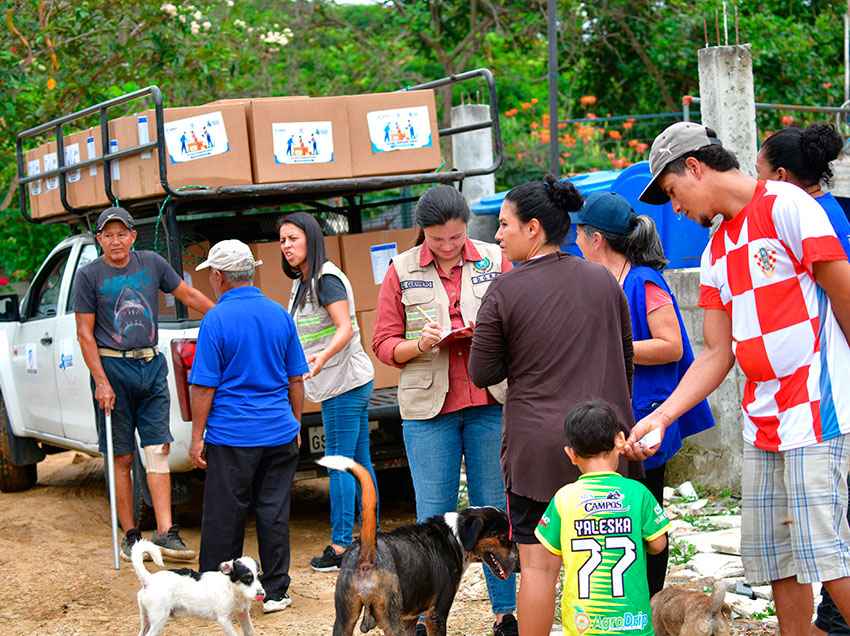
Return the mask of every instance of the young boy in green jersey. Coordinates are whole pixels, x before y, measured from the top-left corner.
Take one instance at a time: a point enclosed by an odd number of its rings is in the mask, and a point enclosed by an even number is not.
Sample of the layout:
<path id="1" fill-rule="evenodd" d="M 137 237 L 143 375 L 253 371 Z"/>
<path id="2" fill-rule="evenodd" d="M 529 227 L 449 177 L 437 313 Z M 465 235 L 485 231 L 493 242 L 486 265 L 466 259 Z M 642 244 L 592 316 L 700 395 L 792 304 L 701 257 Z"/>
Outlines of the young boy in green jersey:
<path id="1" fill-rule="evenodd" d="M 562 627 L 566 634 L 627 634 L 637 636 L 653 636 L 645 553 L 657 554 L 665 548 L 670 524 L 662 508 L 643 484 L 620 475 L 616 471 L 625 443 L 625 433 L 610 405 L 602 401 L 591 401 L 579 405 L 568 414 L 564 428 L 566 442 L 565 451 L 571 462 L 583 473 L 577 482 L 562 487 L 554 496 L 535 530 L 535 535 L 546 548 L 563 559 Z"/>

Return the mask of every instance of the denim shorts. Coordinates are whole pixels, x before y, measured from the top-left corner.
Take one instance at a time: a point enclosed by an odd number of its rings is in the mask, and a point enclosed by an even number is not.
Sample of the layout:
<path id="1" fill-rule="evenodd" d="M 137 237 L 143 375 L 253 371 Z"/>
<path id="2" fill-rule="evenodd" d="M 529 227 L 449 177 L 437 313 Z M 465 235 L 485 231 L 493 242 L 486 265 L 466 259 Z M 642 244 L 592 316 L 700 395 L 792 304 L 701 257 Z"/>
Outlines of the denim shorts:
<path id="1" fill-rule="evenodd" d="M 115 456 L 132 454 L 136 447 L 134 433 L 138 430 L 141 447 L 169 443 L 174 440 L 170 432 L 169 420 L 170 400 L 167 382 L 167 366 L 164 355 L 160 353 L 149 362 L 139 359 L 101 357 L 101 363 L 116 397 L 112 415 L 113 448 Z M 101 453 L 106 454 L 105 415 L 94 400 L 99 447 Z M 91 383 L 92 394 L 94 399 L 95 385 L 92 378 Z"/>

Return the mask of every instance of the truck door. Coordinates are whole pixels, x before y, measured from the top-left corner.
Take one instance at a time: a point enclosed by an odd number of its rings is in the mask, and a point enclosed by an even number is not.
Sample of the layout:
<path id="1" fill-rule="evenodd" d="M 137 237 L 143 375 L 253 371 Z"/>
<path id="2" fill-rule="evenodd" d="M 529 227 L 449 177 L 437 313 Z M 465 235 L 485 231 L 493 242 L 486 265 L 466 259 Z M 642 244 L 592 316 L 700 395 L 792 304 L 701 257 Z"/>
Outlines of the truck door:
<path id="1" fill-rule="evenodd" d="M 68 295 L 58 316 L 56 329 L 57 383 L 65 438 L 84 444 L 95 450 L 97 446 L 97 435 L 94 410 L 90 386 L 90 374 L 84 361 L 76 334 L 76 324 L 73 303 L 75 272 L 98 257 L 97 251 L 93 242 L 81 245 L 78 253 L 71 256 L 73 262 L 71 282 Z"/>
<path id="2" fill-rule="evenodd" d="M 21 318 L 21 326 L 15 341 L 12 345 L 12 371 L 27 429 L 63 438 L 63 427 L 56 380 L 58 362 L 56 356 L 56 325 L 60 302 L 64 300 L 62 293 L 69 285 L 67 264 L 72 250 L 70 246 L 53 254 L 37 274 L 26 297 Z"/>

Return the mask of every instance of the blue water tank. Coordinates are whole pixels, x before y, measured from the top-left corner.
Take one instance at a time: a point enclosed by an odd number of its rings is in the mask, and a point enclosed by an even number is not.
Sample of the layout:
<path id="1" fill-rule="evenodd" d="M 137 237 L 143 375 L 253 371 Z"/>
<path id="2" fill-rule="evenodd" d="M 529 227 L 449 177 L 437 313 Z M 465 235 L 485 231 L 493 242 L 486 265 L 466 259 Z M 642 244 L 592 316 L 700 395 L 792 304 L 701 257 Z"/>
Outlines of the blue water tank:
<path id="1" fill-rule="evenodd" d="M 613 191 L 627 199 L 637 213 L 650 216 L 655 221 L 669 265 L 668 269 L 698 267 L 701 255 L 708 241 L 708 230 L 685 218 L 674 213 L 670 202 L 659 206 L 651 205 L 640 202 L 638 197 L 649 182 L 651 177 L 648 162 L 643 161 L 635 164 L 623 170 L 607 170 L 575 175 L 568 178 L 584 196 L 601 191 Z M 483 197 L 472 208 L 473 213 L 481 215 L 498 215 L 502 203 L 507 192 L 501 192 L 489 197 Z M 572 226 L 561 247 L 563 251 L 577 255 L 582 255 L 576 243 L 575 226 Z"/>

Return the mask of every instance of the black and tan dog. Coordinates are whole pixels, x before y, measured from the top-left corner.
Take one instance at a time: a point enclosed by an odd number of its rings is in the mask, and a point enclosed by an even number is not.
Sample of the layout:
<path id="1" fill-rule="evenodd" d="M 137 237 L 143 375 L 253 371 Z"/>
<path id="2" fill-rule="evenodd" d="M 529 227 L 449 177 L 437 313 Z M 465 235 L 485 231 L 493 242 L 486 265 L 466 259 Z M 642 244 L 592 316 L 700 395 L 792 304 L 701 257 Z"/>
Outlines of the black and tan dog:
<path id="1" fill-rule="evenodd" d="M 369 472 L 350 458 L 328 455 L 317 462 L 328 468 L 349 471 L 359 480 L 362 491 L 362 522 L 360 538 L 345 552 L 336 584 L 334 636 L 351 636 L 362 612 L 360 630 L 365 633 L 379 626 L 386 636 L 414 635 L 418 616 L 424 615 L 428 636 L 445 635 L 448 615 L 465 569 L 470 562 L 480 561 L 486 564 L 497 577 L 505 579 L 512 574 L 517 564 L 516 547 L 509 539 L 509 524 L 504 512 L 494 507 L 468 508 L 460 512 L 432 517 L 423 523 L 402 527 L 388 533 L 376 533 L 376 491 Z"/>

